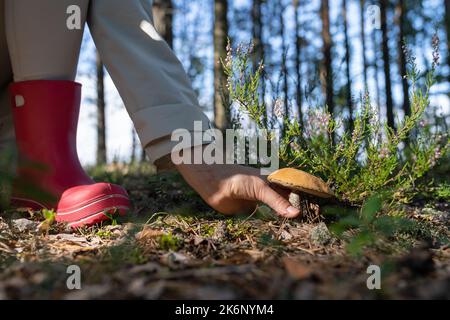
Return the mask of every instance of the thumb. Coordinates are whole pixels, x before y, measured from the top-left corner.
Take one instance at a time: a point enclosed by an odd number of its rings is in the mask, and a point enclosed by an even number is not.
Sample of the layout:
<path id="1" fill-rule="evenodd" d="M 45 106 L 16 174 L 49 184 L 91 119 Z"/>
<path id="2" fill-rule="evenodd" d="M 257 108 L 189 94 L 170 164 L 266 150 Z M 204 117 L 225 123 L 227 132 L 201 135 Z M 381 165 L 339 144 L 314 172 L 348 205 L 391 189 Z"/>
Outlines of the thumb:
<path id="1" fill-rule="evenodd" d="M 281 216 L 289 218 L 293 218 L 298 216 L 300 214 L 300 210 L 294 207 L 283 197 L 271 188 L 269 185 L 265 184 L 261 189 L 258 195 L 258 200 L 263 202 L 268 205 L 274 210 Z"/>

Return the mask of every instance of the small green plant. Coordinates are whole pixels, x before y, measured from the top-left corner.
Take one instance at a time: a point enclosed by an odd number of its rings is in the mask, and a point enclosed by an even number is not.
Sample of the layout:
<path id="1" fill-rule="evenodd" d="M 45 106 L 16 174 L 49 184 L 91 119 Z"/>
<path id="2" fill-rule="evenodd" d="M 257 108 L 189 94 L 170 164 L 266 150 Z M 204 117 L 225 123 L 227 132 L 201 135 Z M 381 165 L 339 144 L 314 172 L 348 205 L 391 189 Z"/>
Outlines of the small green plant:
<path id="1" fill-rule="evenodd" d="M 361 209 L 356 212 L 352 211 L 340 211 L 336 214 L 340 217 L 337 223 L 332 224 L 330 228 L 333 233 L 344 240 L 348 240 L 346 248 L 349 253 L 356 256 L 360 255 L 365 248 L 374 245 L 378 242 L 386 240 L 399 233 L 406 232 L 410 232 L 414 227 L 416 222 L 410 219 L 387 214 L 383 214 L 383 195 L 374 195 L 365 201 Z"/>
<path id="2" fill-rule="evenodd" d="M 49 225 L 53 224 L 56 218 L 56 212 L 52 209 L 45 209 L 45 208 L 41 211 L 46 223 Z"/>
<path id="3" fill-rule="evenodd" d="M 108 217 L 111 222 L 111 225 L 115 226 L 119 224 L 118 219 L 119 216 L 117 208 L 116 210 L 115 208 L 113 212 L 103 212 L 103 214 L 107 217 Z"/>
<path id="4" fill-rule="evenodd" d="M 162 250 L 167 251 L 176 251 L 180 248 L 181 242 L 181 240 L 170 232 L 169 233 L 162 235 L 159 239 L 159 246 Z"/>
<path id="5" fill-rule="evenodd" d="M 112 238 L 113 234 L 110 230 L 106 230 L 101 228 L 102 229 L 96 230 L 98 231 L 94 234 L 97 236 L 103 239 L 108 239 Z"/>
<path id="6" fill-rule="evenodd" d="M 445 183 L 436 187 L 435 194 L 437 198 L 440 198 L 447 201 L 450 201 L 450 184 Z"/>

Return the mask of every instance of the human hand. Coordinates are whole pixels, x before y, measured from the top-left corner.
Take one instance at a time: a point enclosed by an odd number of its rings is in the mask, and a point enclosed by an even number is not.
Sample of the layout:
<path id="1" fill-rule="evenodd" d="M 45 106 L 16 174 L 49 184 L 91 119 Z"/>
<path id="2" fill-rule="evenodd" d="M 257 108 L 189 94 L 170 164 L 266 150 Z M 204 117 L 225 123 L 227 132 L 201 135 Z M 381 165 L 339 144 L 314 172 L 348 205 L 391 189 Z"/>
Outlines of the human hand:
<path id="1" fill-rule="evenodd" d="M 269 185 L 266 180 L 259 175 L 259 169 L 232 164 L 181 164 L 175 166 L 186 181 L 202 198 L 209 205 L 216 210 L 224 214 L 250 213 L 254 211 L 258 201 L 263 202 L 269 206 L 280 216 L 291 218 L 297 217 L 301 212 L 289 203 L 287 199 L 289 191 L 278 189 Z"/>

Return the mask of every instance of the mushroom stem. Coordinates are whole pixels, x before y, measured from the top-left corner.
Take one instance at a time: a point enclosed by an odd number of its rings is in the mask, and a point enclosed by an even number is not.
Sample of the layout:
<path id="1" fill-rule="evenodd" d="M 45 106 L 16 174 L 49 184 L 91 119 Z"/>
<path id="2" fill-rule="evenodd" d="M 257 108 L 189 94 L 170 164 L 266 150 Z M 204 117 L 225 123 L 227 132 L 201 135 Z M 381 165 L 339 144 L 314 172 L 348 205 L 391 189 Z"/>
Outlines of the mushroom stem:
<path id="1" fill-rule="evenodd" d="M 300 193 L 294 192 L 296 191 L 291 191 L 291 193 L 289 195 L 289 201 L 293 207 L 298 208 L 296 209 L 301 209 L 301 198 L 299 194 Z"/>

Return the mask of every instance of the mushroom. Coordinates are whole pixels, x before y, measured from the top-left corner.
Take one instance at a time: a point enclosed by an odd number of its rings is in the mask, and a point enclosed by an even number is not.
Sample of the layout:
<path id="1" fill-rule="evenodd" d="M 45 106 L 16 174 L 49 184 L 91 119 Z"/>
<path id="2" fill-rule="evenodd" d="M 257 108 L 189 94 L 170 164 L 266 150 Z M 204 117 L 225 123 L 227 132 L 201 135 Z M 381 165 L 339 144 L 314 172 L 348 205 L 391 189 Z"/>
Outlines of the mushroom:
<path id="1" fill-rule="evenodd" d="M 313 197 L 326 199 L 334 197 L 333 193 L 326 183 L 320 178 L 303 171 L 291 168 L 283 168 L 274 172 L 267 177 L 269 182 L 287 189 L 291 190 L 289 197 L 289 202 L 295 207 L 301 210 L 302 198 L 308 198 L 308 195 Z"/>

